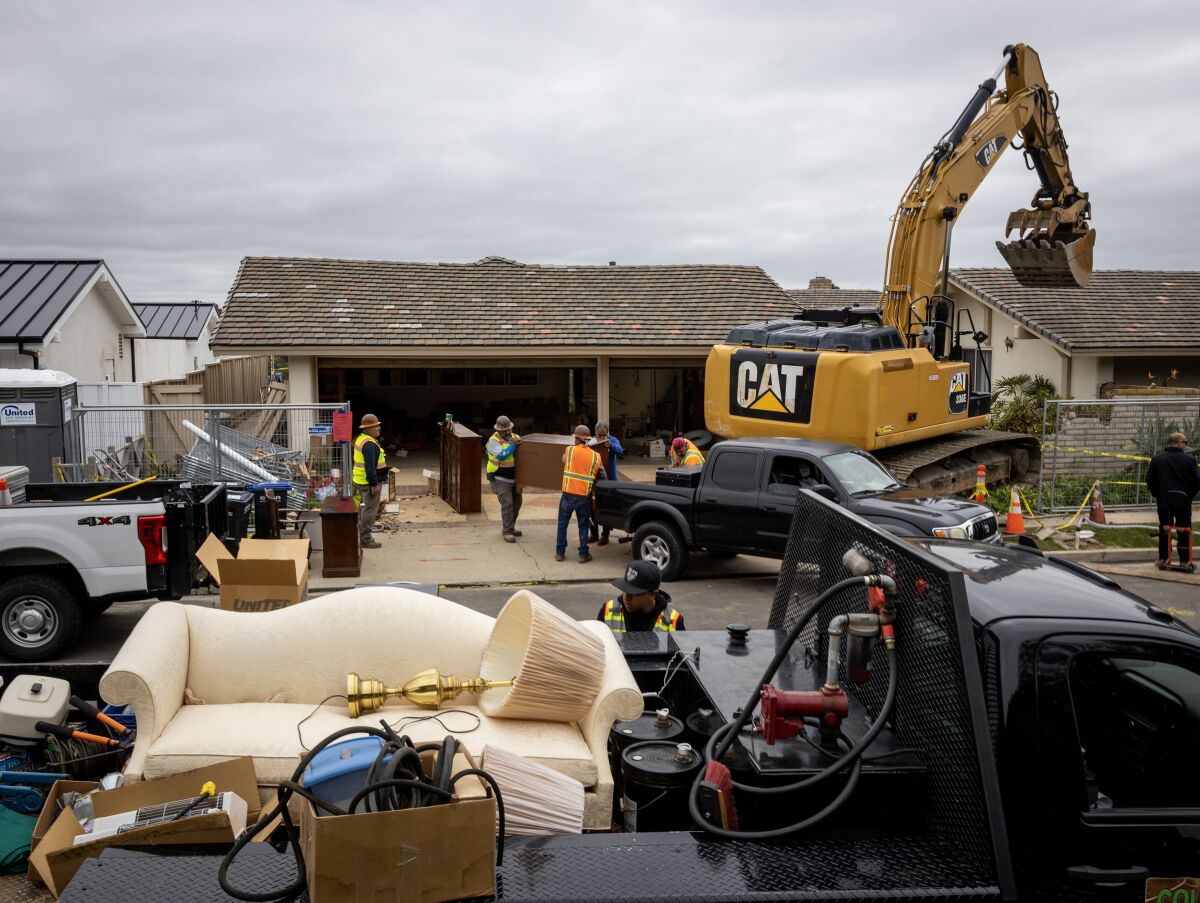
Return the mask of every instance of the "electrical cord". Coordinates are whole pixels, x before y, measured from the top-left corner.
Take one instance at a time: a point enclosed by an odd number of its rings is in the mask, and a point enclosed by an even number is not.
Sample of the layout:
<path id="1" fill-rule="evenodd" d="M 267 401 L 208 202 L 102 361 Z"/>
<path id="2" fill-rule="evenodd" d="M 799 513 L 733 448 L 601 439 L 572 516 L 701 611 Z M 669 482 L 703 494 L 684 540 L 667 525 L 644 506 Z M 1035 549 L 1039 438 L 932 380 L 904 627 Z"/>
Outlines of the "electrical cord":
<path id="1" fill-rule="evenodd" d="M 796 783 L 779 787 L 761 788 L 731 782 L 734 789 L 760 794 L 786 793 L 813 786 L 850 766 L 851 771 L 846 783 L 836 797 L 816 814 L 791 825 L 764 831 L 733 831 L 713 825 L 700 812 L 698 794 L 705 777 L 705 770 L 698 773 L 689 792 L 689 811 L 694 821 L 708 832 L 728 839 L 772 839 L 787 836 L 817 824 L 841 807 L 857 786 L 862 770 L 862 755 L 883 729 L 894 704 L 898 680 L 895 649 L 888 649 L 889 675 L 887 693 L 878 717 L 859 743 L 853 745 L 846 754 L 817 774 Z M 719 729 L 710 737 L 705 750 L 707 761 L 719 761 L 752 717 L 760 699 L 760 688 L 770 682 L 798 637 L 818 611 L 831 599 L 845 590 L 857 586 L 876 586 L 875 577 L 849 577 L 829 587 L 806 608 L 778 648 L 737 719 Z"/>
<path id="2" fill-rule="evenodd" d="M 322 810 L 331 815 L 354 814 L 363 800 L 371 799 L 381 812 L 445 802 L 453 798 L 453 787 L 462 777 L 479 777 L 486 785 L 487 797 L 496 799 L 498 827 L 497 867 L 504 861 L 505 811 L 500 789 L 493 777 L 481 769 L 471 768 L 452 774 L 454 754 L 459 745 L 451 736 L 441 744 L 425 744 L 417 748 L 407 737 L 399 736 L 386 722 L 380 721 L 382 727 L 350 726 L 331 733 L 304 755 L 290 779 L 278 784 L 274 809 L 261 816 L 257 823 L 242 832 L 222 861 L 218 874 L 219 885 L 228 896 L 251 903 L 268 903 L 297 895 L 306 888 L 306 867 L 296 828 L 287 805 L 295 795 L 308 801 L 315 812 Z M 401 773 L 420 776 L 390 777 L 368 782 L 352 800 L 348 811 L 322 800 L 301 784 L 304 772 L 319 753 L 340 738 L 361 734 L 379 737 L 382 741 L 380 754 L 373 764 L 369 776 Z M 277 817 L 281 817 L 296 864 L 297 878 L 287 886 L 267 892 L 249 892 L 235 887 L 229 882 L 228 871 L 238 854 L 261 832 L 271 825 Z M 439 753 L 432 778 L 425 777 L 420 765 L 419 752 L 434 749 Z M 386 758 L 389 747 L 392 759 Z M 412 772 L 414 758 L 417 771 Z"/>

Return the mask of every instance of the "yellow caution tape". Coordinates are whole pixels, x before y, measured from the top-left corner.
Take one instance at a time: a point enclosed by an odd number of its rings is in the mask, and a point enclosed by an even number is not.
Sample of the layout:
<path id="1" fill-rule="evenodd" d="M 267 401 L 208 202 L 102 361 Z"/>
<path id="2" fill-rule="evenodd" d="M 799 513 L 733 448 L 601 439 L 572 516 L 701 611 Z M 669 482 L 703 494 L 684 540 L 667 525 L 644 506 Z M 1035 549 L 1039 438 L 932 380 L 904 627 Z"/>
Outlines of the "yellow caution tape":
<path id="1" fill-rule="evenodd" d="M 1070 519 L 1059 528 L 1060 530 L 1072 526 L 1082 513 L 1085 507 L 1088 506 L 1090 500 L 1098 485 L 1098 480 L 1092 484 L 1092 485 L 1084 499 L 1075 513 Z"/>
<path id="2" fill-rule="evenodd" d="M 1031 519 L 1037 523 L 1040 527 L 1045 528 L 1045 523 L 1038 518 L 1033 512 L 1033 506 L 1031 506 L 1024 492 L 1018 487 L 1013 487 L 1017 492 L 1026 511 Z"/>
<path id="3" fill-rule="evenodd" d="M 1081 454 L 1113 458 L 1117 459 L 1147 462 L 1151 460 L 1149 457 L 1105 452 L 1057 445 L 1052 443 L 1045 443 L 1040 447 L 1054 449 Z"/>

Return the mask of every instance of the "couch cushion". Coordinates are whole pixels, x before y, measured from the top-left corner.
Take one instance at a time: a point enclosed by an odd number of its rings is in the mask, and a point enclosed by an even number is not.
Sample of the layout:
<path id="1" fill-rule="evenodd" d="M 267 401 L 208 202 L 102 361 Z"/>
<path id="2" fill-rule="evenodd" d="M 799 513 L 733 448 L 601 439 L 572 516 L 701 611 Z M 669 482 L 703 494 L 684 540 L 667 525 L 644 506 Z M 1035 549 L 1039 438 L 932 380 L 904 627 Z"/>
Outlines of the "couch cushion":
<path id="1" fill-rule="evenodd" d="M 476 720 L 462 711 L 480 716 L 479 726 L 475 730 L 454 735 L 477 759 L 488 743 L 537 761 L 592 787 L 598 780 L 597 765 L 576 724 L 490 719 L 475 706 L 463 705 L 437 713 L 441 722 L 426 717 L 434 712 L 407 706 L 390 706 L 356 720 L 349 719 L 343 705 L 328 704 L 315 711 L 313 705 L 254 703 L 183 706 L 150 747 L 143 771 L 144 779 L 164 777 L 232 757 L 251 755 L 259 784 L 273 784 L 291 777 L 303 752 L 333 732 L 352 725 L 378 726 L 381 716 L 400 734 L 407 734 L 414 743 L 439 742 L 452 730 L 459 731 L 472 727 Z M 297 724 L 311 714 L 298 731 Z M 402 720 L 411 715 L 421 720 Z"/>

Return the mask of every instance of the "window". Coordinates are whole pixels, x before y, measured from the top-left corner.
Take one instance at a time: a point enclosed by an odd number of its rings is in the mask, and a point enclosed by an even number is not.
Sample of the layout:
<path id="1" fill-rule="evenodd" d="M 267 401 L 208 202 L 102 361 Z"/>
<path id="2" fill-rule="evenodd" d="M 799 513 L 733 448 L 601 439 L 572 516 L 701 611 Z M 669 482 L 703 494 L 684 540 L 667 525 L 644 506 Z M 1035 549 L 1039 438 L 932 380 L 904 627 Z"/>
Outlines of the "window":
<path id="1" fill-rule="evenodd" d="M 425 369 L 406 369 L 402 371 L 403 375 L 403 385 L 413 387 L 421 387 L 428 386 L 430 381 L 429 376 L 429 370 Z"/>
<path id="2" fill-rule="evenodd" d="M 465 386 L 467 383 L 467 371 L 464 369 L 442 369 L 437 371 L 438 375 L 437 385 L 441 386 Z"/>
<path id="3" fill-rule="evenodd" d="M 991 379 L 992 351 L 973 348 L 963 348 L 963 360 L 971 366 L 973 392 L 990 394 L 992 390 Z"/>
<path id="4" fill-rule="evenodd" d="M 721 452 L 716 456 L 711 479 L 719 487 L 730 490 L 743 491 L 755 489 L 757 465 L 760 455 L 754 452 L 736 451 L 731 450 Z"/>
<path id="5" fill-rule="evenodd" d="M 832 455 L 823 458 L 824 463 L 852 496 L 892 490 L 901 487 L 885 468 L 869 454 L 859 451 L 852 451 Z"/>
<path id="6" fill-rule="evenodd" d="M 502 386 L 505 382 L 505 370 L 502 368 L 476 368 L 471 370 L 471 386 Z"/>
<path id="7" fill-rule="evenodd" d="M 1183 778 L 1194 773 L 1196 749 L 1200 749 L 1200 673 L 1176 661 L 1097 653 L 1080 655 L 1072 662 L 1070 674 L 1071 697 L 1083 758 L 1087 808 L 1094 811 L 1136 808 L 1200 808 L 1200 782 Z"/>
<path id="8" fill-rule="evenodd" d="M 772 460 L 768 486 L 768 493 L 779 495 L 795 496 L 800 488 L 810 488 L 822 482 L 819 471 L 811 462 L 797 456 L 776 455 Z"/>

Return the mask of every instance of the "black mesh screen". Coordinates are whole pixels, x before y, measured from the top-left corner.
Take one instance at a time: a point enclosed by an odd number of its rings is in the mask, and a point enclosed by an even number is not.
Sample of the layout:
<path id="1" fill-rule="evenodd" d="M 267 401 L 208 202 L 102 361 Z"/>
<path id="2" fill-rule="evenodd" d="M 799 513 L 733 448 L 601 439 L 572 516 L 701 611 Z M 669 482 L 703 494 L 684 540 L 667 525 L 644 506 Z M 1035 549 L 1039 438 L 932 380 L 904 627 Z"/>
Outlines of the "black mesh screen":
<path id="1" fill-rule="evenodd" d="M 791 629 L 805 609 L 825 588 L 852 575 L 841 562 L 846 550 L 855 545 L 898 583 L 896 634 L 899 680 L 892 725 L 902 744 L 921 750 L 929 771 L 928 826 L 943 839 L 950 841 L 974 864 L 994 874 L 993 827 L 1001 844 L 1005 843 L 997 801 L 986 798 L 982 769 L 987 768 L 989 787 L 995 787 L 993 761 L 982 761 L 974 727 L 984 727 L 982 745 L 987 746 L 983 699 L 962 578 L 914 546 L 883 533 L 816 495 L 801 491 L 767 626 L 777 629 Z M 806 628 L 797 642 L 825 659 L 825 628 L 836 614 L 867 610 L 866 588 L 857 587 L 834 596 Z M 887 659 L 881 640 L 872 656 L 875 675 L 865 687 L 847 683 L 843 659 L 842 683 L 873 715 L 879 711 L 887 685 Z"/>

